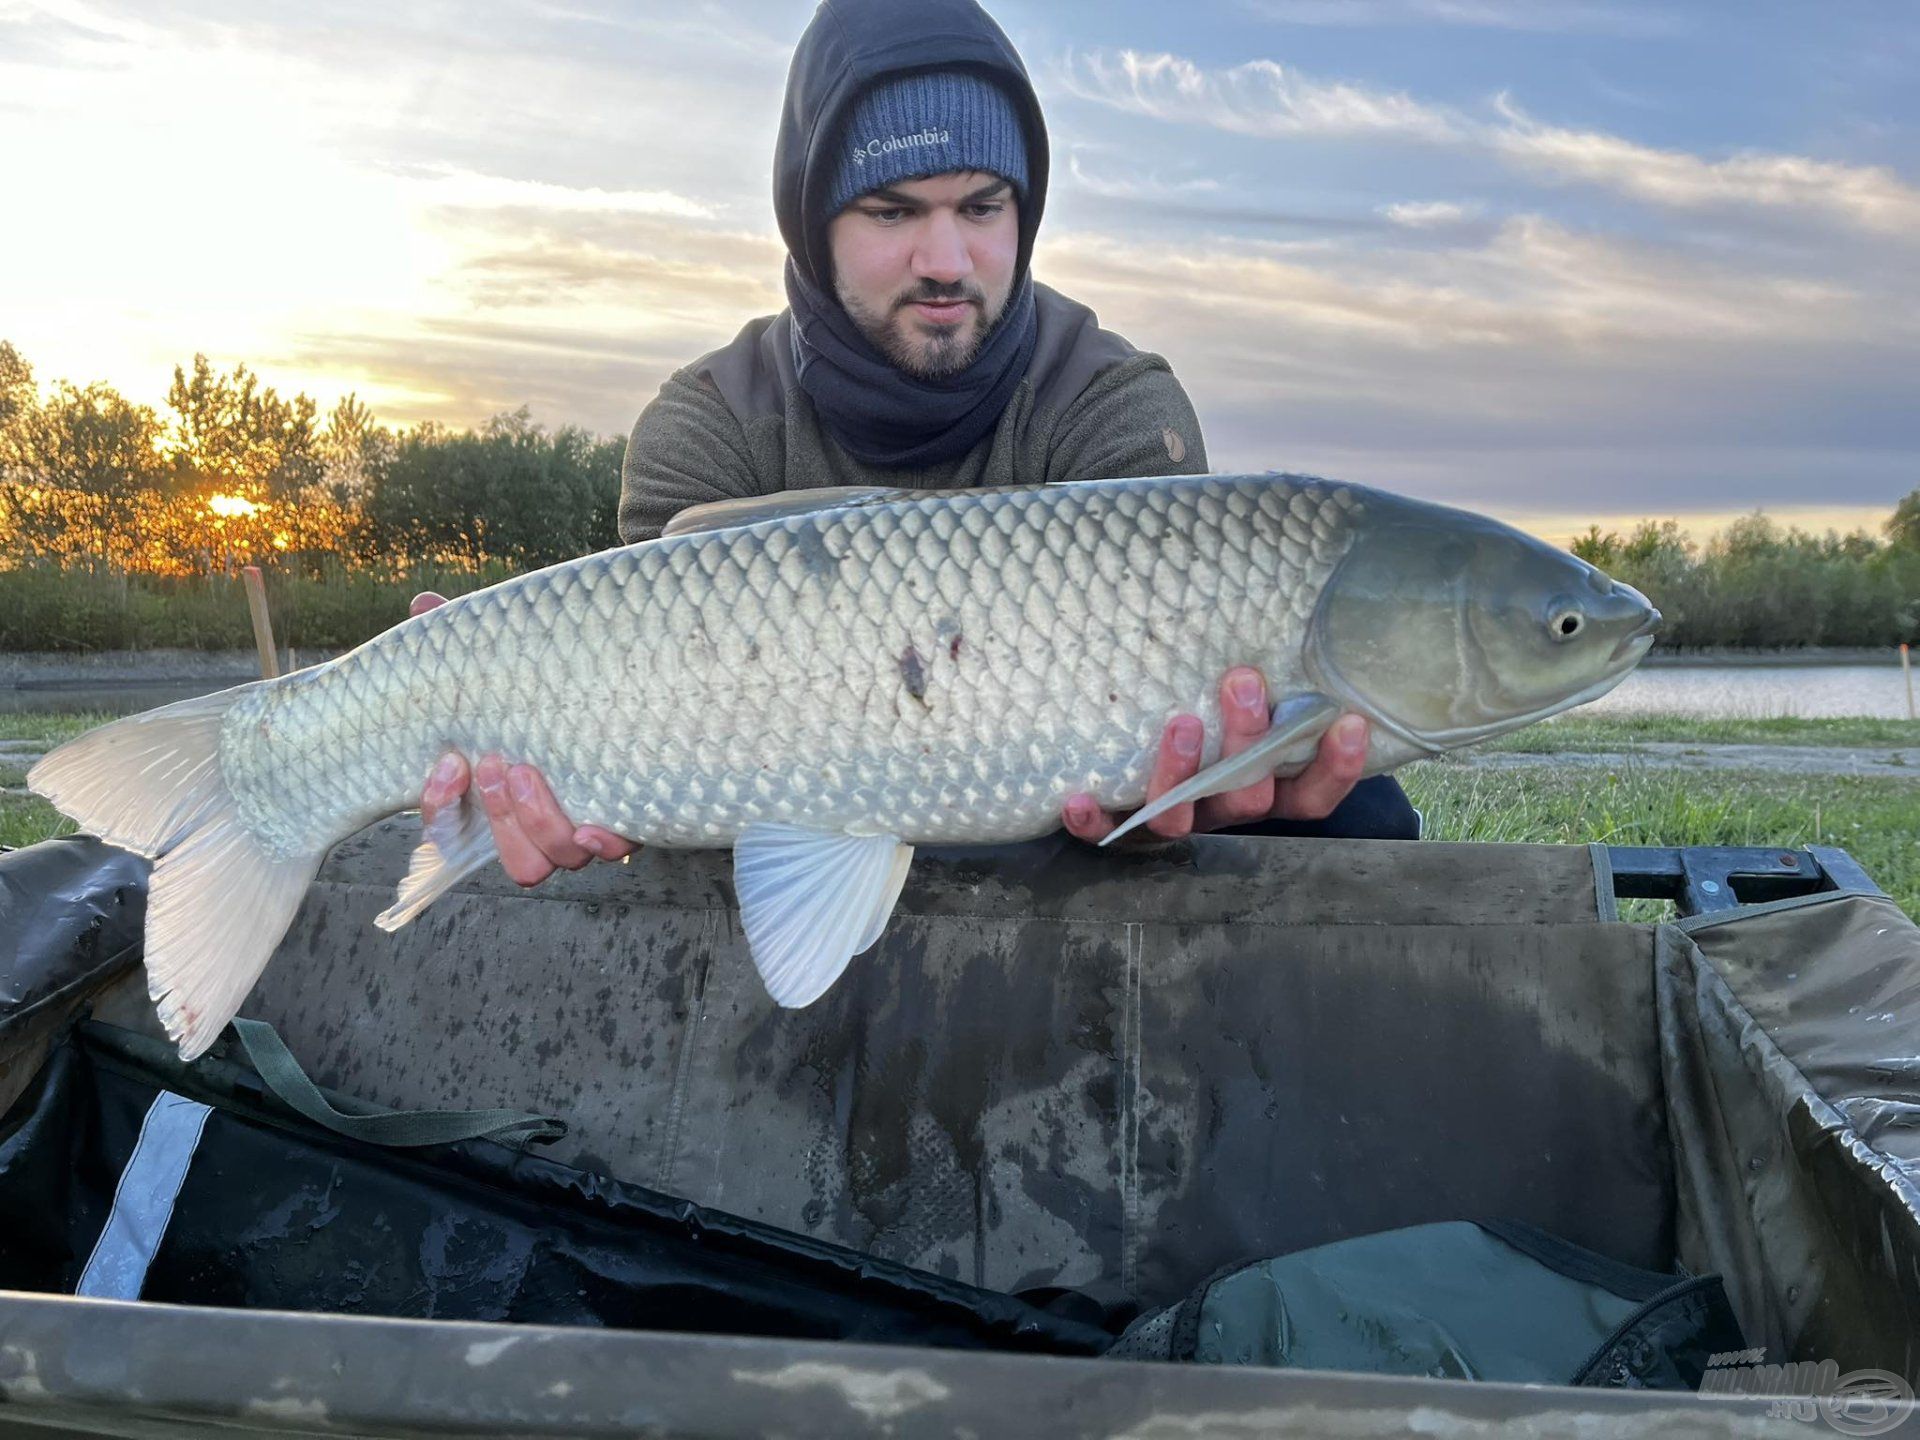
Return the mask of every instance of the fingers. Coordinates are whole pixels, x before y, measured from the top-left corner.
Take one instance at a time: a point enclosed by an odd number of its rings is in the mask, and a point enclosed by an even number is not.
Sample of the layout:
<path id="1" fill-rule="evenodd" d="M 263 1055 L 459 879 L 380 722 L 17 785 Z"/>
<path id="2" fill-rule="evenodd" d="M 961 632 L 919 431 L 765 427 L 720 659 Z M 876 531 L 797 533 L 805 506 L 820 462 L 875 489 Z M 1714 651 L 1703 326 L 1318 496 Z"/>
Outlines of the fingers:
<path id="1" fill-rule="evenodd" d="M 498 755 L 485 756 L 471 771 L 463 755 L 449 751 L 438 763 L 424 786 L 420 805 L 423 823 L 431 823 L 439 811 L 475 788 L 486 811 L 504 870 L 517 883 L 527 887 L 544 881 L 556 868 L 579 869 L 596 857 L 620 861 L 638 848 L 633 842 L 597 825 L 574 826 L 561 810 L 536 768 L 525 765 L 508 766 Z"/>
<path id="2" fill-rule="evenodd" d="M 574 841 L 575 826 L 561 811 L 542 777 L 529 765 L 508 765 L 498 755 L 487 755 L 474 768 L 473 780 L 489 818 L 504 871 L 519 885 L 530 886 L 545 880 L 556 868 L 579 869 L 591 860 L 591 852 Z"/>
<path id="3" fill-rule="evenodd" d="M 1322 738 L 1313 760 L 1299 775 L 1284 781 L 1269 776 L 1242 788 L 1168 810 L 1142 827 L 1165 839 L 1180 839 L 1193 832 L 1243 824 L 1269 817 L 1304 820 L 1324 819 L 1339 806 L 1362 776 L 1367 759 L 1368 729 L 1365 717 L 1348 713 L 1337 719 Z M 1262 674 L 1252 667 L 1236 667 L 1221 678 L 1222 759 L 1242 753 L 1267 733 L 1271 725 L 1271 707 Z M 1198 772 L 1205 737 L 1204 726 L 1196 716 L 1182 715 L 1168 722 L 1148 785 L 1148 800 L 1154 800 Z M 1064 827 L 1079 839 L 1097 843 L 1118 826 L 1118 820 L 1087 794 L 1075 794 L 1063 806 Z"/>
<path id="4" fill-rule="evenodd" d="M 446 602 L 446 598 L 436 592 L 428 591 L 414 596 L 409 605 L 409 618 L 417 616 Z"/>
<path id="5" fill-rule="evenodd" d="M 1092 797 L 1083 793 L 1070 796 L 1063 806 L 1064 827 L 1077 838 L 1095 844 L 1117 827 L 1118 822 L 1114 816 L 1102 809 Z"/>
<path id="6" fill-rule="evenodd" d="M 441 757 L 423 789 L 420 806 L 423 824 L 430 824 L 441 809 L 458 801 L 468 790 L 470 782 L 469 770 L 464 757 L 456 752 L 449 752 Z"/>
<path id="7" fill-rule="evenodd" d="M 601 859 L 612 860 L 623 859 L 639 848 L 635 843 L 602 827 L 584 824 L 573 833 L 574 842 Z"/>
<path id="8" fill-rule="evenodd" d="M 1204 737 L 1204 725 L 1197 716 L 1181 714 L 1169 722 L 1163 734 L 1154 769 L 1149 779 L 1147 797 L 1150 802 L 1198 772 Z M 1194 804 L 1188 803 L 1173 807 L 1146 823 L 1144 828 L 1165 839 L 1181 839 L 1193 832 Z"/>
<path id="9" fill-rule="evenodd" d="M 473 781 L 489 819 L 496 847 L 504 870 L 519 885 L 532 886 L 546 879 L 556 867 L 532 841 L 521 827 L 512 798 L 507 789 L 507 765 L 498 755 L 487 755 L 474 768 Z"/>
<path id="10" fill-rule="evenodd" d="M 1363 716 L 1349 714 L 1341 716 L 1323 737 L 1314 759 L 1297 777 L 1279 782 L 1273 813 L 1280 818 L 1303 820 L 1325 819 L 1344 799 L 1361 777 L 1365 765 L 1368 741 L 1368 726 Z"/>
<path id="11" fill-rule="evenodd" d="M 1223 759 L 1243 752 L 1268 731 L 1271 721 L 1271 708 L 1263 676 L 1252 667 L 1236 667 L 1223 677 L 1220 690 Z M 1204 831 L 1242 824 L 1267 817 L 1273 810 L 1276 794 L 1274 777 L 1270 774 L 1242 788 L 1210 797 L 1197 804 L 1195 827 Z"/>
<path id="12" fill-rule="evenodd" d="M 1153 771 L 1149 779 L 1147 798 L 1151 800 L 1197 773 L 1204 736 L 1204 725 L 1196 716 L 1176 716 L 1165 728 Z M 1065 828 L 1079 839 L 1098 843 L 1119 824 L 1115 816 L 1101 809 L 1090 795 L 1071 795 L 1062 808 Z M 1194 807 L 1191 803 L 1174 807 L 1144 824 L 1144 829 L 1166 839 L 1181 839 L 1192 832 Z"/>

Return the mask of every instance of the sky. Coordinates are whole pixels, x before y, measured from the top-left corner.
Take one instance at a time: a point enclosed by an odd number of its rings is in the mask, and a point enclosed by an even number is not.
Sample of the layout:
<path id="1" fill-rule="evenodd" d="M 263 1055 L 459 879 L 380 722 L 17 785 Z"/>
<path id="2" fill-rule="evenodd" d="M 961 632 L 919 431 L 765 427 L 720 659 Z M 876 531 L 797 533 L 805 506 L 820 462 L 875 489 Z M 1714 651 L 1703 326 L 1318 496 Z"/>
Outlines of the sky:
<path id="1" fill-rule="evenodd" d="M 1024 55 L 1047 116 L 1055 168 L 1034 273 L 1173 366 L 1197 405 L 1214 469 L 1312 472 L 1480 509 L 1552 535 L 1649 514 L 1707 530 L 1755 507 L 1814 528 L 1877 523 L 1920 474 L 1920 6 L 1880 1 L 1643 0 L 999 0 L 990 8 Z M 808 0 L 502 3 L 0 0 L 0 327 L 46 382 L 105 380 L 151 404 L 196 351 L 327 403 L 355 392 L 386 422 L 470 425 L 525 404 L 537 420 L 623 435 L 667 375 L 784 304 L 770 194 L 773 135 L 790 51 L 813 10 Z"/>

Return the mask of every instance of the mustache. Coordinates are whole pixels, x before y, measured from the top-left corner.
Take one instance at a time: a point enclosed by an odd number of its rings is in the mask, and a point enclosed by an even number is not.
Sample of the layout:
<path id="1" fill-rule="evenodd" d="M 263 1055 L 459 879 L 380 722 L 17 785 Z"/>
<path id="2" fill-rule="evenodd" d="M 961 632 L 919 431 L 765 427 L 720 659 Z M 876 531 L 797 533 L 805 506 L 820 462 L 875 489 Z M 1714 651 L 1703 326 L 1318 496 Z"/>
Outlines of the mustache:
<path id="1" fill-rule="evenodd" d="M 964 282 L 948 285 L 922 281 L 915 289 L 896 300 L 895 309 L 919 302 L 936 303 L 951 303 L 962 300 L 984 309 L 984 293 L 978 287 Z"/>

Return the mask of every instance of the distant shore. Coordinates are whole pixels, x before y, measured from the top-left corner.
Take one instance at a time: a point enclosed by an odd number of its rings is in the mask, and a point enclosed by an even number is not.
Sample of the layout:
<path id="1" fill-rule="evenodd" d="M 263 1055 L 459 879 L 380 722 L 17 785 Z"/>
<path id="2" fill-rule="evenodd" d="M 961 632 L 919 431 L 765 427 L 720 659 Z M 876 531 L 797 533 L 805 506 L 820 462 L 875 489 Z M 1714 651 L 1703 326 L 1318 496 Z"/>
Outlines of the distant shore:
<path id="1" fill-rule="evenodd" d="M 1811 647 L 1780 649 L 1726 647 L 1674 651 L 1654 649 L 1641 664 L 1645 666 L 1769 666 L 1792 667 L 1811 666 L 1900 665 L 1896 647 Z"/>
<path id="2" fill-rule="evenodd" d="M 148 651 L 58 652 L 0 652 L 0 691 L 10 688 L 34 689 L 70 685 L 172 682 L 207 679 L 234 683 L 259 677 L 259 660 L 254 650 L 208 651 L 181 649 L 157 649 Z M 294 651 L 293 662 L 301 667 L 336 657 L 341 651 Z M 282 666 L 287 667 L 288 653 L 283 647 L 279 656 Z"/>

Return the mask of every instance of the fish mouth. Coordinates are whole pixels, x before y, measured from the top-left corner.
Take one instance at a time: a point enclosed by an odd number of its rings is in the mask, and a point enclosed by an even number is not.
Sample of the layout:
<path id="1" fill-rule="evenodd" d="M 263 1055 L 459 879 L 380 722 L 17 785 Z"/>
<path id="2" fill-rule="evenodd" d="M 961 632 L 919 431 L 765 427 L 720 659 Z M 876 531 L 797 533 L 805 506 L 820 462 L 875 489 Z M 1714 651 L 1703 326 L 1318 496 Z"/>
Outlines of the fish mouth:
<path id="1" fill-rule="evenodd" d="M 1619 640 L 1609 659 L 1616 662 L 1626 659 L 1630 650 L 1638 646 L 1638 652 L 1632 657 L 1636 660 L 1651 647 L 1653 637 L 1663 622 L 1663 615 L 1656 609 L 1651 609 L 1647 617 L 1640 626 Z"/>

